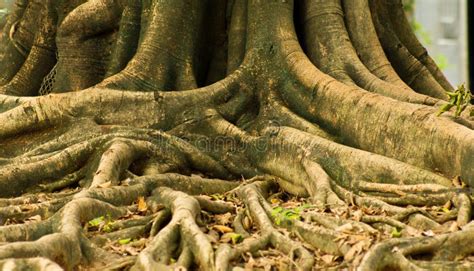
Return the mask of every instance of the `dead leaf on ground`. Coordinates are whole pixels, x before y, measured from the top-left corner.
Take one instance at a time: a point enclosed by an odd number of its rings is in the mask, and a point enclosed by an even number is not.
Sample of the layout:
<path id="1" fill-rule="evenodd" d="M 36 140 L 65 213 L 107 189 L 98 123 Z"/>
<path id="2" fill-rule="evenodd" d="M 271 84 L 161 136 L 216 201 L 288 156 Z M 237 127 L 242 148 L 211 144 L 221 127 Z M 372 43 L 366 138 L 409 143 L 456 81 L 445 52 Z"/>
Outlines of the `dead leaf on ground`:
<path id="1" fill-rule="evenodd" d="M 134 256 L 138 255 L 141 252 L 138 249 L 132 246 L 126 246 L 124 247 L 125 253 L 126 251 L 129 255 Z"/>
<path id="2" fill-rule="evenodd" d="M 140 212 L 146 212 L 148 209 L 147 203 L 146 202 L 144 198 L 144 196 L 143 198 L 142 196 L 137 199 L 137 210 Z"/>
<path id="3" fill-rule="evenodd" d="M 282 202 L 281 207 L 288 209 L 290 209 L 298 207 L 302 204 L 301 203 L 296 201 L 288 201 L 283 203 Z"/>
<path id="4" fill-rule="evenodd" d="M 352 223 L 347 223 L 345 224 L 340 226 L 335 229 L 338 232 L 345 232 L 349 233 L 353 230 L 353 226 Z"/>
<path id="5" fill-rule="evenodd" d="M 332 264 L 336 261 L 335 260 L 337 257 L 333 255 L 328 254 L 326 255 L 321 256 L 321 259 L 328 265 Z"/>
<path id="6" fill-rule="evenodd" d="M 215 219 L 216 222 L 221 225 L 227 225 L 232 223 L 233 219 L 233 215 L 229 212 L 228 213 L 222 214 L 220 214 L 214 215 Z"/>
<path id="7" fill-rule="evenodd" d="M 100 188 L 108 188 L 112 186 L 112 182 L 110 181 L 108 182 L 106 182 L 97 186 Z"/>
<path id="8" fill-rule="evenodd" d="M 435 235 L 435 233 L 431 230 L 426 231 L 422 232 L 422 233 L 424 236 L 428 236 L 431 237 Z"/>
<path id="9" fill-rule="evenodd" d="M 233 229 L 229 227 L 222 225 L 213 225 L 212 228 L 213 229 L 221 233 L 228 233 L 233 232 Z"/>
<path id="10" fill-rule="evenodd" d="M 270 203 L 274 205 L 279 205 L 283 202 L 279 199 L 274 197 L 270 199 Z"/>
<path id="11" fill-rule="evenodd" d="M 370 246 L 370 240 L 363 240 L 353 245 L 349 250 L 344 256 L 344 260 L 348 261 L 352 261 L 355 257 L 355 256 L 359 254 Z"/>
<path id="12" fill-rule="evenodd" d="M 37 215 L 33 216 L 25 220 L 25 222 L 37 222 L 42 221 L 42 217 L 40 215 Z"/>

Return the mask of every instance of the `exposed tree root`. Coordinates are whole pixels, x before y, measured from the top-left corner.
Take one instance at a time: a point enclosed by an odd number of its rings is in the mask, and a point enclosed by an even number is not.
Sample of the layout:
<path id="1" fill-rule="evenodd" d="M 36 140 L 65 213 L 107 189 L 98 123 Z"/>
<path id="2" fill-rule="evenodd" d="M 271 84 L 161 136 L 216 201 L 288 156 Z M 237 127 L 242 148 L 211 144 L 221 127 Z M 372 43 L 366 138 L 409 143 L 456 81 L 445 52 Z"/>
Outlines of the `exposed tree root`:
<path id="1" fill-rule="evenodd" d="M 403 270 L 420 270 L 422 269 L 407 259 L 407 256 L 411 255 L 428 256 L 435 261 L 433 268 L 440 268 L 440 261 L 444 260 L 446 265 L 449 266 L 451 260 L 459 260 L 472 253 L 472 247 L 468 245 L 472 237 L 472 227 L 464 229 L 464 230 L 449 234 L 438 235 L 431 237 L 423 237 L 395 240 L 389 240 L 375 246 L 373 250 L 365 256 L 360 268 L 362 270 L 384 270 L 387 268 L 391 268 Z M 423 263 L 424 268 L 432 269 L 429 263 Z M 462 268 L 463 263 L 454 263 Z"/>
<path id="2" fill-rule="evenodd" d="M 71 195 L 63 194 L 60 199 L 70 200 L 63 209 L 53 216 L 42 216 L 45 220 L 2 227 L 2 242 L 11 242 L 0 247 L 3 258 L 16 257 L 45 257 L 54 259 L 67 268 L 78 264 L 87 265 L 91 263 L 95 266 L 129 266 L 134 265 L 133 269 L 139 270 L 173 266 L 190 267 L 196 265 L 205 270 L 225 270 L 248 253 L 256 254 L 270 246 L 289 256 L 288 265 L 307 270 L 314 266 L 314 254 L 305 247 L 320 250 L 331 255 L 344 256 L 349 263 L 362 251 L 360 246 L 352 247 L 351 243 L 341 242 L 340 236 L 343 232 L 349 238 L 350 234 L 367 234 L 367 239 L 381 234 L 369 225 L 384 224 L 399 229 L 407 236 L 420 235 L 423 229 L 417 230 L 402 222 L 408 216 L 417 214 L 417 210 L 407 214 L 405 208 L 393 207 L 376 198 L 342 195 L 342 199 L 361 207 L 363 212 L 373 213 L 359 216 L 358 220 L 346 219 L 334 215 L 340 212 L 346 212 L 341 203 L 337 205 L 325 205 L 334 214 L 312 211 L 305 214 L 305 222 L 275 215 L 273 207 L 266 201 L 266 197 L 274 193 L 278 179 L 267 177 L 261 181 L 257 179 L 234 189 L 238 183 L 226 185 L 223 181 L 203 179 L 199 177 L 189 177 L 173 174 L 139 177 L 128 182 L 128 186 L 117 186 L 109 188 L 92 188 L 75 194 L 71 200 Z M 201 209 L 214 214 L 236 213 L 235 209 L 230 205 L 200 196 L 194 199 L 190 194 L 211 194 L 221 193 L 232 190 L 231 195 L 236 193 L 242 206 L 247 212 L 240 212 L 234 222 L 236 234 L 244 238 L 242 243 L 234 245 L 222 244 L 218 245 L 200 228 L 202 216 Z M 137 258 L 125 258 L 121 260 L 114 255 L 114 265 L 97 261 L 103 253 L 110 253 L 96 248 L 127 239 L 138 240 L 144 236 L 149 236 L 150 242 Z M 137 212 L 139 206 L 113 207 L 130 204 L 141 196 L 145 197 L 150 215 L 111 223 L 106 233 L 91 237 L 90 241 L 86 238 L 83 226 L 96 217 L 104 216 L 112 220 L 129 212 Z M 392 218 L 372 214 L 374 213 L 385 214 L 372 206 L 384 206 L 385 212 L 403 214 Z M 400 187 L 407 193 L 412 193 L 407 190 L 442 188 L 421 185 Z M 457 204 L 460 213 L 466 213 L 464 199 L 461 195 Z M 406 261 L 392 260 L 402 267 L 415 265 Z M 59 246 L 71 248 L 65 254 L 55 249 Z M 282 226 L 297 239 L 292 239 L 281 231 Z M 21 203 L 26 200 L 34 202 L 34 198 L 25 200 L 16 199 L 10 203 Z M 440 252 L 439 258 L 447 258 L 450 252 Z M 366 256 L 362 266 L 368 261 L 368 266 L 373 267 L 370 263 L 370 256 Z M 243 221 L 250 219 L 255 228 Z M 448 234 L 446 238 L 466 238 L 455 235 L 452 237 Z M 466 230 L 459 232 L 469 234 L 469 225 Z M 12 260 L 16 264 L 22 264 L 21 260 Z M 185 193 L 165 187 L 170 186 Z M 396 257 L 390 252 L 387 257 Z M 332 184 L 327 191 L 332 191 L 333 180 Z M 251 236 L 247 233 L 248 229 L 252 232 Z M 36 250 L 38 246 L 46 249 Z M 71 258 L 72 250 L 76 256 Z M 469 255 L 470 251 L 466 251 L 464 255 Z M 365 250 L 372 243 L 369 241 Z M 395 245 L 388 245 L 392 250 Z M 437 251 L 433 244 L 433 252 Z M 387 247 L 384 251 L 391 251 Z"/>
<path id="3" fill-rule="evenodd" d="M 44 271 L 50 270 L 53 271 L 58 271 L 63 270 L 58 264 L 48 259 L 44 258 L 27 258 L 25 259 L 7 259 L 0 261 L 0 268 L 7 270 L 19 270 L 26 269 Z"/>
<path id="4" fill-rule="evenodd" d="M 173 214 L 170 223 L 165 227 L 153 238 L 152 242 L 140 255 L 134 269 L 145 270 L 153 270 L 157 264 L 161 264 L 168 265 L 173 252 L 178 249 L 177 244 L 181 243 L 181 247 L 188 247 L 188 249 L 182 249 L 178 257 L 182 262 L 187 264 L 187 269 L 193 260 L 202 268 L 206 270 L 210 270 L 214 264 L 214 255 L 211 244 L 197 224 L 196 220 L 199 214 L 200 210 L 198 201 L 183 193 L 164 188 L 160 188 L 155 192 L 162 203 L 166 203 L 167 208 L 170 208 Z M 188 259 L 185 260 L 180 258 L 188 258 L 191 257 L 191 261 Z"/>
<path id="5" fill-rule="evenodd" d="M 257 269 L 265 265 L 288 270 L 311 270 L 317 268 L 355 268 L 373 270 L 467 269 L 472 268 L 474 228 L 472 220 L 472 195 L 470 186 L 474 185 L 474 120 L 469 111 L 456 118 L 449 112 L 437 118 L 438 106 L 445 104 L 445 90 L 453 90 L 409 30 L 406 21 L 397 20 L 402 11 L 399 1 L 261 1 L 255 0 L 207 1 L 18 0 L 7 25 L 10 34 L 0 38 L 0 243 L 0 268 L 40 270 L 80 269 L 143 270 L 199 269 L 204 270 Z M 50 94 L 38 97 L 17 97 L 37 94 L 40 82 L 56 74 Z"/>

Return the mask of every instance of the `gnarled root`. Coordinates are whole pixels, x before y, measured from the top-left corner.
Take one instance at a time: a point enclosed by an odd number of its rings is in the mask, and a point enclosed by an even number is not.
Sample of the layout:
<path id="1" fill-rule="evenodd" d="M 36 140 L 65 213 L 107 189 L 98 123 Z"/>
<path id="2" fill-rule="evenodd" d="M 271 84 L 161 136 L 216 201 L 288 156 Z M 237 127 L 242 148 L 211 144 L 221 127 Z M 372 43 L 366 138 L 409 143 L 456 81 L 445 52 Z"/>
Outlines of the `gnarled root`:
<path id="1" fill-rule="evenodd" d="M 444 234 L 428 237 L 419 237 L 385 241 L 375 246 L 364 258 L 360 266 L 360 270 L 386 270 L 386 268 L 404 270 L 424 270 L 425 268 L 431 270 L 444 270 L 443 265 L 459 271 L 472 265 L 468 262 L 459 261 L 465 257 L 472 254 L 474 251 L 471 244 L 474 234 L 472 225 L 468 225 L 463 230 L 452 233 Z M 417 262 L 416 257 L 421 261 Z M 411 257 L 415 258 L 413 262 Z"/>
<path id="2" fill-rule="evenodd" d="M 196 221 L 200 213 L 200 209 L 199 202 L 185 193 L 174 191 L 168 188 L 159 188 L 154 192 L 158 201 L 164 204 L 167 208 L 171 209 L 172 214 L 172 218 L 169 224 L 160 231 L 153 239 L 150 244 L 138 257 L 137 262 L 133 268 L 135 270 L 156 270 L 160 264 L 165 265 L 169 264 L 174 253 L 179 249 L 178 245 L 181 245 L 181 251 L 177 253 L 178 264 L 183 265 L 188 269 L 194 261 L 205 270 L 211 270 L 214 265 L 214 254 L 211 243 L 200 229 Z"/>

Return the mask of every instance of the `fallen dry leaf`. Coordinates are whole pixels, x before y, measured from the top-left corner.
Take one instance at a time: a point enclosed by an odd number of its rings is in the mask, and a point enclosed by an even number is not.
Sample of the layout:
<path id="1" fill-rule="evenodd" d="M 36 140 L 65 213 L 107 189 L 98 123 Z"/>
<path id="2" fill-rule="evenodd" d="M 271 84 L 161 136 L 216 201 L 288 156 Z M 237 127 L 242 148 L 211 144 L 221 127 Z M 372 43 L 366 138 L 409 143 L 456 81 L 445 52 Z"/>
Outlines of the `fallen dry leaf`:
<path id="1" fill-rule="evenodd" d="M 112 185 L 111 181 L 107 182 L 99 185 L 98 187 L 101 188 L 108 188 L 112 186 Z"/>
<path id="2" fill-rule="evenodd" d="M 42 219 L 40 215 L 37 215 L 33 216 L 25 220 L 27 222 L 35 222 L 42 221 Z"/>
<path id="3" fill-rule="evenodd" d="M 281 200 L 277 198 L 271 198 L 270 200 L 271 204 L 280 205 L 281 204 Z"/>
<path id="4" fill-rule="evenodd" d="M 223 225 L 231 224 L 233 219 L 232 215 L 229 211 L 228 213 L 222 214 L 220 214 L 214 215 L 215 219 L 218 224 Z"/>
<path id="5" fill-rule="evenodd" d="M 370 241 L 368 240 L 364 240 L 362 241 L 361 241 L 352 246 L 349 250 L 344 256 L 344 260 L 348 261 L 352 261 L 355 257 L 357 255 L 363 251 L 366 248 L 370 246 Z"/>
<path id="6" fill-rule="evenodd" d="M 351 232 L 353 228 L 353 225 L 351 223 L 347 223 L 345 224 L 340 226 L 335 229 L 338 232 Z"/>
<path id="7" fill-rule="evenodd" d="M 428 236 L 431 237 L 435 235 L 435 233 L 431 230 L 426 231 L 422 232 L 422 233 L 424 236 Z"/>
<path id="8" fill-rule="evenodd" d="M 334 261 L 336 258 L 336 256 L 328 254 L 327 255 L 323 255 L 321 258 L 325 263 L 329 265 L 330 264 L 334 263 Z"/>
<path id="9" fill-rule="evenodd" d="M 129 255 L 134 256 L 138 255 L 139 253 L 139 249 L 138 251 L 135 247 L 131 246 L 126 246 L 124 247 L 125 253 L 126 251 Z"/>
<path id="10" fill-rule="evenodd" d="M 142 196 L 138 198 L 137 203 L 138 207 L 137 205 L 137 210 L 140 212 L 146 212 L 148 209 L 147 203 L 146 202 L 144 198 L 144 196 L 143 198 Z"/>
<path id="11" fill-rule="evenodd" d="M 284 208 L 289 209 L 295 208 L 301 205 L 301 203 L 299 202 L 292 201 L 288 201 L 283 203 L 280 205 Z"/>
<path id="12" fill-rule="evenodd" d="M 228 233 L 233 232 L 233 229 L 229 227 L 222 225 L 213 225 L 212 228 L 213 229 L 221 233 Z"/>

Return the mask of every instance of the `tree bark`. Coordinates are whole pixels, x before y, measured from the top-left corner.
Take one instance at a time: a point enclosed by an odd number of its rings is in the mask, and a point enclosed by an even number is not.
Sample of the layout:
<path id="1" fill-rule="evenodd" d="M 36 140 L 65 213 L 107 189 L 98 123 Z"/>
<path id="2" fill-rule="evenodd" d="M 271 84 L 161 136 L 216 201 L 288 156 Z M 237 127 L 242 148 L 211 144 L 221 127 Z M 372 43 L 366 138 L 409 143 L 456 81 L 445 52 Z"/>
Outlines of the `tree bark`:
<path id="1" fill-rule="evenodd" d="M 308 270 L 327 267 L 379 270 L 469 268 L 474 234 L 471 219 L 472 197 L 469 187 L 474 185 L 474 112 L 470 104 L 459 117 L 451 110 L 437 117 L 438 108 L 448 103 L 447 91 L 455 91 L 411 31 L 400 0 L 379 1 L 371 0 L 231 0 L 227 1 L 155 0 L 17 0 L 4 28 L 0 42 L 0 223 L 0 266 L 44 270 L 63 268 L 152 270 L 182 267 L 205 270 L 229 270 L 233 267 L 257 268 L 268 264 L 280 268 Z"/>

